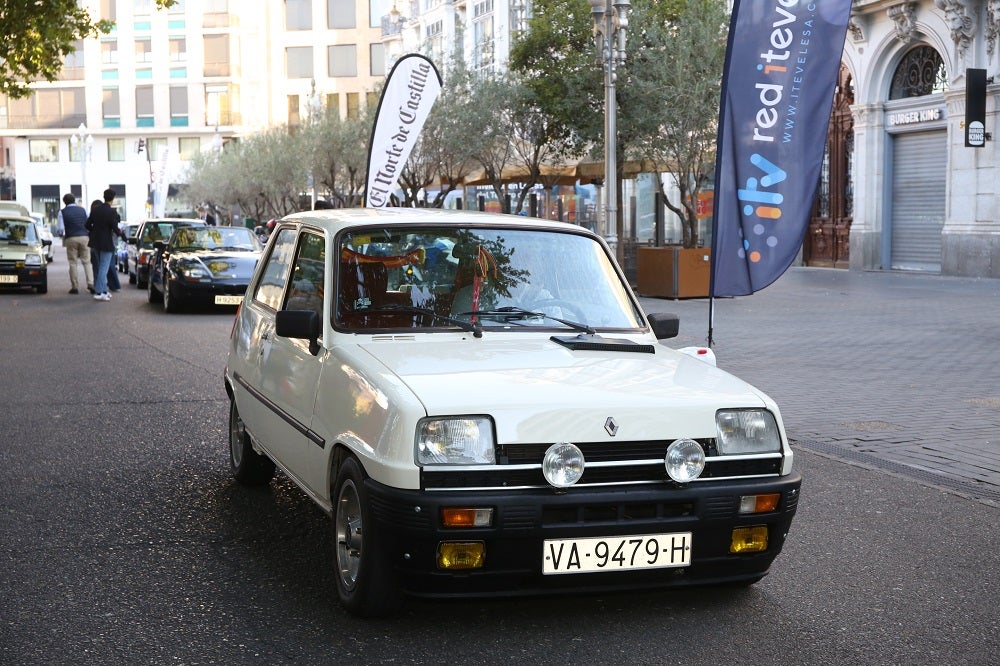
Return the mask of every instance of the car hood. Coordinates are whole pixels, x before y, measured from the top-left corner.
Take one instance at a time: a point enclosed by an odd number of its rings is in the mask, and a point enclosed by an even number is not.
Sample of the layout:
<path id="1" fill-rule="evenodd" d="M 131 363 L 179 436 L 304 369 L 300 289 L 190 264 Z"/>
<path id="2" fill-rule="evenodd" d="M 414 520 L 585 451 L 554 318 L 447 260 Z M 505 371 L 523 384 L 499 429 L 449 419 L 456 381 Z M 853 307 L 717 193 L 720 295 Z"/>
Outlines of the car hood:
<path id="1" fill-rule="evenodd" d="M 429 415 L 492 414 L 501 441 L 514 442 L 550 441 L 562 438 L 593 441 L 614 437 L 630 439 L 716 436 L 715 411 L 722 407 L 767 407 L 778 411 L 771 399 L 741 380 L 705 362 L 658 344 L 651 345 L 653 353 L 569 349 L 543 337 L 519 340 L 465 341 L 461 344 L 425 343 L 404 344 L 375 342 L 363 346 L 413 391 Z"/>
<path id="2" fill-rule="evenodd" d="M 215 279 L 250 279 L 260 256 L 260 252 L 208 251 L 198 251 L 196 252 L 173 252 L 170 259 L 176 261 L 181 260 L 185 261 L 198 260 L 209 270 Z"/>
<path id="3" fill-rule="evenodd" d="M 10 244 L 6 241 L 0 241 L 0 259 L 11 260 L 23 260 L 26 254 L 37 254 L 41 252 L 42 244 L 35 242 L 30 242 L 27 244 Z"/>

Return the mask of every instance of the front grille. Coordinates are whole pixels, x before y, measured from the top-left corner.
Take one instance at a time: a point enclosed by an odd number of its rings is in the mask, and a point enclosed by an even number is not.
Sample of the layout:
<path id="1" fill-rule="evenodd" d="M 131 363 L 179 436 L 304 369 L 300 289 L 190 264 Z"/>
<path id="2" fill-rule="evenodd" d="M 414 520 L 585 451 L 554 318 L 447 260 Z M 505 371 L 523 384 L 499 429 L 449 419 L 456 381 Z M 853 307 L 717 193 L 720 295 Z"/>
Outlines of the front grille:
<path id="1" fill-rule="evenodd" d="M 425 468 L 422 472 L 422 486 L 429 490 L 504 489 L 519 488 L 549 488 L 543 476 L 541 466 L 544 455 L 551 444 L 499 445 L 496 453 L 497 463 L 491 466 L 452 468 Z M 575 487 L 639 484 L 673 483 L 665 471 L 664 460 L 669 440 L 606 443 L 602 442 L 575 444 L 582 450 L 586 463 L 583 476 Z M 697 440 L 705 450 L 708 458 L 705 469 L 699 480 L 713 480 L 760 476 L 776 476 L 780 474 L 782 458 L 773 454 L 757 457 L 744 457 L 734 460 L 719 456 L 713 439 Z"/>

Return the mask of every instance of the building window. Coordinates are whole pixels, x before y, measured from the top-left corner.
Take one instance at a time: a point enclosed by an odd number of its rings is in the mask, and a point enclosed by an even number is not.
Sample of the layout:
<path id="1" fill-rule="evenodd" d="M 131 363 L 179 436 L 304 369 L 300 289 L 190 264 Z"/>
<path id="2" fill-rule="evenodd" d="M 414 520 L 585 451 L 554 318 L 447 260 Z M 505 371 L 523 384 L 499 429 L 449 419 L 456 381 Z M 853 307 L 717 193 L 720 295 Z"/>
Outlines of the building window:
<path id="1" fill-rule="evenodd" d="M 225 85 L 206 85 L 205 89 L 206 103 L 206 118 L 205 125 L 210 126 L 229 125 L 238 124 L 238 121 L 234 119 L 232 113 L 237 108 L 238 89 Z"/>
<path id="2" fill-rule="evenodd" d="M 312 30 L 312 4 L 311 0 L 285 0 L 285 23 L 286 30 Z"/>
<path id="3" fill-rule="evenodd" d="M 301 116 L 300 113 L 300 108 L 299 95 L 288 95 L 288 106 L 287 110 L 288 118 L 288 125 L 294 127 L 299 125 Z"/>
<path id="4" fill-rule="evenodd" d="M 108 138 L 107 143 L 108 161 L 125 161 L 125 140 L 120 138 Z"/>
<path id="5" fill-rule="evenodd" d="M 331 29 L 351 29 L 356 28 L 356 9 L 355 0 L 327 0 L 327 27 Z"/>
<path id="6" fill-rule="evenodd" d="M 118 49 L 118 40 L 108 40 L 101 43 L 102 59 L 102 64 L 116 64 L 119 62 Z"/>
<path id="7" fill-rule="evenodd" d="M 368 92 L 366 95 L 366 106 L 368 110 L 374 112 L 377 108 L 380 98 L 378 93 L 372 92 Z"/>
<path id="8" fill-rule="evenodd" d="M 381 27 L 382 23 L 382 17 L 389 15 L 390 11 L 394 6 L 394 0 L 369 0 L 369 27 Z"/>
<path id="9" fill-rule="evenodd" d="M 200 139 L 197 137 L 183 137 L 179 139 L 179 158 L 182 160 L 189 161 L 194 159 L 200 152 Z"/>
<path id="10" fill-rule="evenodd" d="M 370 46 L 370 76 L 383 76 L 386 74 L 384 45 L 381 43 L 372 43 Z"/>
<path id="11" fill-rule="evenodd" d="M 914 48 L 907 52 L 897 67 L 892 79 L 889 96 L 890 100 L 922 96 L 944 92 L 947 88 L 947 73 L 942 59 L 935 49 L 929 46 L 923 45 Z"/>
<path id="12" fill-rule="evenodd" d="M 495 54 L 494 31 L 493 0 L 483 0 L 474 6 L 473 32 L 473 66 L 475 70 L 488 73 L 493 71 Z"/>
<path id="13" fill-rule="evenodd" d="M 230 76 L 229 35 L 221 34 L 223 35 L 204 35 L 204 72 L 205 76 Z"/>
<path id="14" fill-rule="evenodd" d="M 314 76 L 313 71 L 313 51 L 311 46 L 302 46 L 300 47 L 286 47 L 286 76 L 289 78 L 311 78 Z"/>
<path id="15" fill-rule="evenodd" d="M 150 127 L 154 126 L 154 95 L 152 86 L 136 86 L 135 91 L 136 119 L 136 127 Z"/>
<path id="16" fill-rule="evenodd" d="M 147 38 L 135 40 L 135 59 L 136 63 L 151 63 L 153 59 L 151 40 Z"/>
<path id="17" fill-rule="evenodd" d="M 118 88 L 103 89 L 102 106 L 103 126 L 107 128 L 121 126 L 120 110 L 120 96 Z"/>
<path id="18" fill-rule="evenodd" d="M 29 141 L 29 158 L 31 162 L 58 162 L 58 141 L 54 139 L 34 139 Z"/>
<path id="19" fill-rule="evenodd" d="M 64 80 L 80 79 L 84 79 L 84 48 L 82 39 L 73 43 L 74 50 L 65 56 L 63 64 L 63 70 L 60 78 Z"/>
<path id="20" fill-rule="evenodd" d="M 183 62 L 187 60 L 186 49 L 186 39 L 181 37 L 174 37 L 169 39 L 169 60 L 172 62 Z"/>
<path id="21" fill-rule="evenodd" d="M 134 0 L 134 15 L 149 15 L 152 10 L 152 0 Z"/>
<path id="22" fill-rule="evenodd" d="M 338 45 L 328 46 L 328 76 L 333 77 L 353 77 L 357 76 L 357 52 L 356 45 L 352 44 Z"/>
<path id="23" fill-rule="evenodd" d="M 188 126 L 189 122 L 188 113 L 188 95 L 187 86 L 173 86 L 169 88 L 170 100 L 170 112 L 171 116 L 170 121 L 171 126 Z"/>
<path id="24" fill-rule="evenodd" d="M 166 138 L 148 138 L 147 143 L 148 158 L 152 161 L 158 161 L 165 158 L 168 146 Z"/>
<path id="25" fill-rule="evenodd" d="M 327 113 L 334 114 L 339 118 L 340 116 L 340 95 L 337 93 L 330 93 L 326 95 L 326 107 Z"/>
<path id="26" fill-rule="evenodd" d="M 185 4 L 185 0 L 175 0 L 174 4 L 168 8 L 168 13 L 175 14 L 182 14 L 186 11 Z"/>
<path id="27" fill-rule="evenodd" d="M 116 21 L 116 10 L 117 0 L 101 0 L 101 13 L 100 15 L 102 19 L 112 21 L 112 22 Z"/>
<path id="28" fill-rule="evenodd" d="M 347 119 L 356 119 L 360 117 L 359 97 L 359 93 L 346 93 L 347 111 Z"/>

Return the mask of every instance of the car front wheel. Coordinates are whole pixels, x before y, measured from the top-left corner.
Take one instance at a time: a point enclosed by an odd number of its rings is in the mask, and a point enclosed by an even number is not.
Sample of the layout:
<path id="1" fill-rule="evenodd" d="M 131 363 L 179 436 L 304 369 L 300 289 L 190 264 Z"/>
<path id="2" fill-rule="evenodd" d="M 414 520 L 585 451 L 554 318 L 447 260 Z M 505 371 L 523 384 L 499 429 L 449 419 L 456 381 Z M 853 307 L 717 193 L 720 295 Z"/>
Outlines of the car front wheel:
<path id="1" fill-rule="evenodd" d="M 234 399 L 230 399 L 229 438 L 230 460 L 233 475 L 238 482 L 245 485 L 266 485 L 273 478 L 275 471 L 275 465 L 269 458 L 254 451 L 251 444 L 250 437 L 240 416 Z"/>
<path id="2" fill-rule="evenodd" d="M 154 287 L 154 282 L 151 278 L 147 284 L 147 301 L 152 304 L 162 301 L 163 295 Z"/>
<path id="3" fill-rule="evenodd" d="M 385 615 L 399 606 L 400 598 L 395 579 L 375 529 L 361 467 L 353 457 L 347 457 L 340 466 L 335 487 L 333 517 L 335 560 L 338 594 L 343 607 L 353 614 L 365 617 Z"/>

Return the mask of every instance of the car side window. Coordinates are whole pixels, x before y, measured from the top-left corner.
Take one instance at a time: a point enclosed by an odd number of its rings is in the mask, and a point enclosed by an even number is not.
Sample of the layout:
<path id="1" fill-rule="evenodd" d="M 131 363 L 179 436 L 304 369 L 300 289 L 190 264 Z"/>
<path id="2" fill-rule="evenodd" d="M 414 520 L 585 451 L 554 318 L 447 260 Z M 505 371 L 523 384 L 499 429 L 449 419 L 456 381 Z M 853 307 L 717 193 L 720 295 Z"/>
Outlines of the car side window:
<path id="1" fill-rule="evenodd" d="M 325 268 L 325 244 L 323 235 L 313 233 L 303 233 L 295 259 L 291 275 L 291 288 L 284 310 L 313 310 L 322 317 L 324 292 Z"/>
<path id="2" fill-rule="evenodd" d="M 279 232 L 268 258 L 261 278 L 254 293 L 254 300 L 274 310 L 278 310 L 281 305 L 284 290 L 287 280 L 295 246 L 296 233 L 294 229 L 283 229 Z"/>

